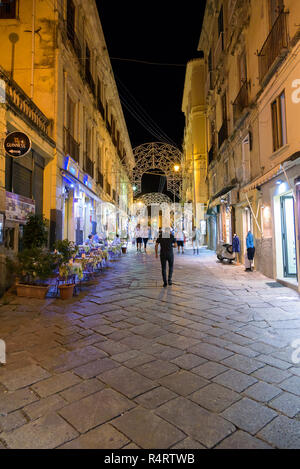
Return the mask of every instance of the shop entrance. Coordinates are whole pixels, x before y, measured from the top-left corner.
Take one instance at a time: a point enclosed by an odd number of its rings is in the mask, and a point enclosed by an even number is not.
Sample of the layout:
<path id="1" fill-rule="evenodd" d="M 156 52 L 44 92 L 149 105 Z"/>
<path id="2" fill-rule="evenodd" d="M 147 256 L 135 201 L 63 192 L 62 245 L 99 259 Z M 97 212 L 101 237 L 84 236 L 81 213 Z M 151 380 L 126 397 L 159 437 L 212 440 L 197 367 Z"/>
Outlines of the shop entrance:
<path id="1" fill-rule="evenodd" d="M 294 200 L 293 195 L 285 195 L 280 198 L 281 214 L 282 243 L 283 263 L 283 272 L 285 278 L 293 277 L 297 277 L 297 267 L 296 244 L 295 223 Z"/>

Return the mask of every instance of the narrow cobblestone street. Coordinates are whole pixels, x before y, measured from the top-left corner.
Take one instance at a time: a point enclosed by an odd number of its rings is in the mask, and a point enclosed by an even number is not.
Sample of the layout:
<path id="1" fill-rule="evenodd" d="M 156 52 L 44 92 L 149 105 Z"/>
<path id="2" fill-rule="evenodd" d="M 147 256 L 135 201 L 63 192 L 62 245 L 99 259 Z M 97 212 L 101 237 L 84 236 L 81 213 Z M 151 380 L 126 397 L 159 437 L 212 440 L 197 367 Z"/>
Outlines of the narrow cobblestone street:
<path id="1" fill-rule="evenodd" d="M 0 306 L 0 336 L 7 344 L 7 365 L 0 368 L 0 448 L 84 448 L 123 449 L 274 448 L 300 448 L 300 366 L 293 363 L 293 340 L 300 339 L 300 303 L 298 294 L 255 272 L 245 272 L 243 266 L 217 264 L 214 253 L 202 250 L 200 256 L 175 254 L 174 286 L 162 289 L 160 265 L 151 248 L 149 254 L 129 252 L 98 277 L 97 284 L 87 288 L 71 301 L 64 302 L 58 299 L 30 300 L 12 297 L 10 304 Z"/>

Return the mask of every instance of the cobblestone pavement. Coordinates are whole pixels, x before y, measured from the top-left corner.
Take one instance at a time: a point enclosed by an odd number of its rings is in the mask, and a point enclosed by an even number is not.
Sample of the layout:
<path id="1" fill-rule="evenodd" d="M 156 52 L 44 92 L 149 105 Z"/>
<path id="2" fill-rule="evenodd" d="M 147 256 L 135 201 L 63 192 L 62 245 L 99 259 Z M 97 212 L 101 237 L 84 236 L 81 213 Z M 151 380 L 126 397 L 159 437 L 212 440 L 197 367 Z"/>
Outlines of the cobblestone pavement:
<path id="1" fill-rule="evenodd" d="M 242 266 L 217 264 L 214 254 L 202 249 L 200 257 L 176 254 L 174 286 L 162 289 L 159 261 L 151 254 L 129 253 L 98 277 L 97 282 L 66 303 L 58 299 L 32 300 L 10 297 L 10 303 L 0 306 L 0 337 L 7 342 L 7 365 L 0 368 L 0 448 L 97 448 L 112 449 L 123 448 L 170 449 L 227 448 L 300 448 L 300 366 L 293 363 L 293 340 L 300 339 L 300 303 L 298 294 L 293 290 L 280 286 L 258 273 L 245 272 Z"/>

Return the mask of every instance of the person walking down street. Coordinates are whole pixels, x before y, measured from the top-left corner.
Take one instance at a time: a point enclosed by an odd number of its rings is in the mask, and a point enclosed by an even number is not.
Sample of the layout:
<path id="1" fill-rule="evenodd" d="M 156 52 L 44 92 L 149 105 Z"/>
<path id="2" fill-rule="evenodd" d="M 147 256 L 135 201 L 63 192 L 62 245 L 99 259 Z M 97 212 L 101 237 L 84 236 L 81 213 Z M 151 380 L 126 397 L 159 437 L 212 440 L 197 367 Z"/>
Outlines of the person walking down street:
<path id="1" fill-rule="evenodd" d="M 135 231 L 135 235 L 137 248 L 137 252 L 141 252 L 142 244 L 143 240 L 142 237 L 142 233 L 141 229 L 140 224 L 138 224 Z"/>
<path id="2" fill-rule="evenodd" d="M 160 232 L 159 238 L 157 238 L 156 244 L 155 248 L 156 258 L 158 258 L 158 246 L 160 246 L 160 257 L 162 270 L 163 284 L 164 287 L 167 287 L 168 284 L 172 286 L 172 280 L 174 264 L 174 256 L 173 247 L 176 247 L 176 241 L 173 235 L 171 234 L 170 229 L 166 229 L 164 232 Z M 169 266 L 168 277 L 167 275 L 167 262 Z"/>
<path id="3" fill-rule="evenodd" d="M 149 240 L 149 229 L 148 227 L 144 227 L 142 230 L 142 235 L 144 246 L 144 251 L 146 254 L 147 250 L 147 244 Z"/>
<path id="4" fill-rule="evenodd" d="M 178 248 L 178 255 L 180 252 L 180 247 L 181 249 L 181 253 L 184 254 L 184 246 L 185 236 L 184 232 L 180 227 L 180 229 L 176 231 L 176 241 Z"/>
<path id="5" fill-rule="evenodd" d="M 192 235 L 193 253 L 195 255 L 197 251 L 197 256 L 200 252 L 201 236 L 201 234 L 199 228 L 193 227 Z"/>

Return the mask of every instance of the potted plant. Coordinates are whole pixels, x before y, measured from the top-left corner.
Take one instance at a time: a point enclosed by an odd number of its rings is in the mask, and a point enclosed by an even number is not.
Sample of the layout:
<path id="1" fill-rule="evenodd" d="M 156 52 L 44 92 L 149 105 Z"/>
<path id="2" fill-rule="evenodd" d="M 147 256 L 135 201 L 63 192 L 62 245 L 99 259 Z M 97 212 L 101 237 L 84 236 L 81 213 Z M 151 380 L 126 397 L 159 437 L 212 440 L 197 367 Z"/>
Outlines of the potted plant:
<path id="1" fill-rule="evenodd" d="M 64 283 L 60 285 L 59 284 L 60 295 L 61 299 L 66 300 L 71 299 L 73 295 L 74 291 L 75 283 L 73 282 L 72 271 L 72 265 L 69 263 L 62 263 L 59 267 L 59 274 L 60 278 Z"/>
<path id="2" fill-rule="evenodd" d="M 41 215 L 29 214 L 27 217 L 27 221 L 24 227 L 22 242 L 22 248 L 26 250 L 26 249 L 37 248 L 44 248 L 48 243 L 48 235 L 47 222 L 45 218 Z"/>
<path id="3" fill-rule="evenodd" d="M 60 295 L 62 299 L 68 299 L 72 298 L 74 291 L 75 284 L 72 275 L 74 274 L 71 263 L 74 258 L 78 252 L 78 249 L 74 243 L 66 239 L 61 241 L 57 241 L 55 245 L 56 250 L 58 251 L 59 259 L 58 266 L 59 264 L 59 276 L 61 281 L 62 279 L 63 284 L 59 285 Z"/>
<path id="4" fill-rule="evenodd" d="M 14 270 L 17 276 L 16 289 L 17 287 L 17 295 L 21 297 L 27 297 L 44 299 L 45 298 L 50 286 L 47 281 L 57 266 L 58 258 L 47 250 L 36 247 L 37 248 L 26 249 L 18 254 L 17 260 L 14 264 Z"/>

